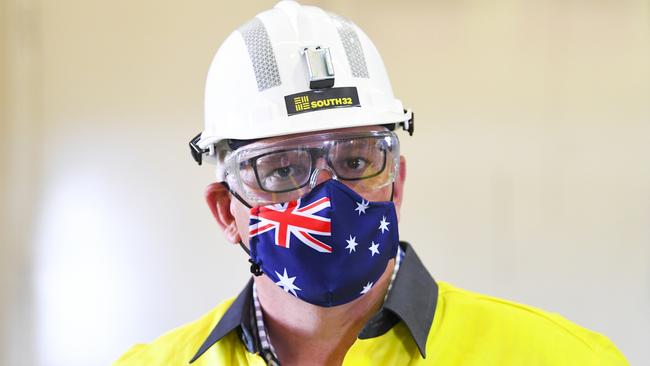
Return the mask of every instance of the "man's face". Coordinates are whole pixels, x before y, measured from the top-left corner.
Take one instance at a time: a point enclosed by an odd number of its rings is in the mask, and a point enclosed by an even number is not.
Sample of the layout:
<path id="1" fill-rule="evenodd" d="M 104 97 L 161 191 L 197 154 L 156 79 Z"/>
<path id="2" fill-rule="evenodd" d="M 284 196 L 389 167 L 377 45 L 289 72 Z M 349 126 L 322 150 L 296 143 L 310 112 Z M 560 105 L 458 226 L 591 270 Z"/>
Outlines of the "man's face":
<path id="1" fill-rule="evenodd" d="M 368 201 L 387 201 L 391 199 L 391 191 L 393 194 L 393 202 L 395 203 L 398 219 L 403 193 L 403 188 L 406 170 L 405 159 L 400 156 L 400 162 L 399 173 L 395 178 L 394 189 L 392 184 L 388 184 L 381 188 L 377 189 L 370 189 L 363 185 L 354 185 L 341 179 L 341 182 L 348 185 Z M 243 243 L 248 246 L 248 232 L 250 209 L 241 202 L 230 195 L 230 212 L 234 218 L 239 236 Z M 367 127 L 357 127 L 340 130 L 324 131 L 313 133 L 308 133 L 297 135 L 291 135 L 291 139 L 298 136 L 320 135 L 334 131 L 359 132 L 382 131 L 386 130 L 380 126 L 369 126 Z M 277 143 L 287 139 L 287 136 L 282 136 L 261 140 L 246 146 L 243 148 L 254 148 L 263 147 Z M 319 184 L 327 180 L 332 178 L 332 173 L 327 170 L 322 170 L 317 173 L 315 185 Z"/>

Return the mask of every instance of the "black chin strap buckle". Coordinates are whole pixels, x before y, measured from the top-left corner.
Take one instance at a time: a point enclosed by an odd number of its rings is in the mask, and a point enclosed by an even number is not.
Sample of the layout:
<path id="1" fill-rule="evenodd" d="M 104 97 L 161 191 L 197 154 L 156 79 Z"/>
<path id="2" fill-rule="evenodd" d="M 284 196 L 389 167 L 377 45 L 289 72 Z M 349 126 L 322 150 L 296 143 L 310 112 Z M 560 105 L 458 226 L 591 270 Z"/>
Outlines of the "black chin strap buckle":
<path id="1" fill-rule="evenodd" d="M 260 266 L 251 259 L 248 259 L 249 263 L 251 263 L 250 270 L 253 275 L 257 276 L 261 276 L 263 273 Z"/>

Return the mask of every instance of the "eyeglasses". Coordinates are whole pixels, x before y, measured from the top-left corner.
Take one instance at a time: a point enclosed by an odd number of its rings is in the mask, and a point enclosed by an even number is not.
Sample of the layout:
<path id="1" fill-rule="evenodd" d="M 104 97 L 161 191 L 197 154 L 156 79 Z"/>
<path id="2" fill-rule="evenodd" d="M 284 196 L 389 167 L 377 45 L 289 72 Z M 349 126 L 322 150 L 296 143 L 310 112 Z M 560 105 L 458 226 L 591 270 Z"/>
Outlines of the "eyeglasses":
<path id="1" fill-rule="evenodd" d="M 392 131 L 349 132 L 342 131 L 323 134 L 301 136 L 263 145 L 240 148 L 225 159 L 226 179 L 231 187 L 235 187 L 242 196 L 256 204 L 284 202 L 294 200 L 306 194 L 315 184 L 320 171 L 328 171 L 332 178 L 340 180 L 359 192 L 377 190 L 393 182 L 399 166 L 399 142 L 397 137 Z"/>

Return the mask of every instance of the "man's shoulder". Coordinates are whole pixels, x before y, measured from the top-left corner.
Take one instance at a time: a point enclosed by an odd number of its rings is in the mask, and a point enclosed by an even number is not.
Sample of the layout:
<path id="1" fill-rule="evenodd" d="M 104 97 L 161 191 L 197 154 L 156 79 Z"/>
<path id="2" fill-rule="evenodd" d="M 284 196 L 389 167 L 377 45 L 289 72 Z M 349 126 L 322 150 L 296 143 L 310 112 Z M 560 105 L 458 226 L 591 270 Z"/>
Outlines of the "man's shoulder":
<path id="1" fill-rule="evenodd" d="M 143 344 L 136 344 L 120 357 L 112 366 L 151 365 L 164 365 L 187 364 L 231 305 L 235 298 L 233 297 L 222 302 L 200 318 L 192 322 L 171 330 L 149 343 Z"/>
<path id="2" fill-rule="evenodd" d="M 612 342 L 605 336 L 580 326 L 555 313 L 548 312 L 538 308 L 458 288 L 444 282 L 439 282 L 439 310 L 443 315 L 434 320 L 433 335 L 449 340 L 457 336 L 462 350 L 468 354 L 475 352 L 481 353 L 489 349 L 493 352 L 507 352 L 513 356 L 520 352 L 523 359 L 531 357 L 548 357 L 548 361 L 559 364 L 580 360 L 594 362 L 590 364 L 617 365 L 628 365 L 624 357 Z"/>

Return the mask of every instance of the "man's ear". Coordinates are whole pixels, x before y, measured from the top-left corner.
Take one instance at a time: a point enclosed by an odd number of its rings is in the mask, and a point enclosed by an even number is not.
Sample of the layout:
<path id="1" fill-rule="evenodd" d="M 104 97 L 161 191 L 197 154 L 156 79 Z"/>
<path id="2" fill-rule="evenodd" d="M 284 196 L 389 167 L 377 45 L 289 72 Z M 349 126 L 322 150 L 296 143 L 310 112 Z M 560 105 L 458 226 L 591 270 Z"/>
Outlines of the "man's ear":
<path id="1" fill-rule="evenodd" d="M 205 199 L 217 223 L 224 233 L 227 240 L 236 244 L 240 242 L 241 240 L 235 218 L 232 214 L 230 210 L 231 197 L 228 189 L 226 185 L 221 183 L 212 183 L 205 189 Z"/>
<path id="2" fill-rule="evenodd" d="M 404 188 L 406 176 L 406 161 L 404 156 L 400 156 L 400 161 L 399 172 L 398 177 L 396 177 L 393 193 L 393 202 L 395 206 L 398 219 L 399 221 L 400 215 L 400 210 L 403 199 L 404 192 Z"/>

